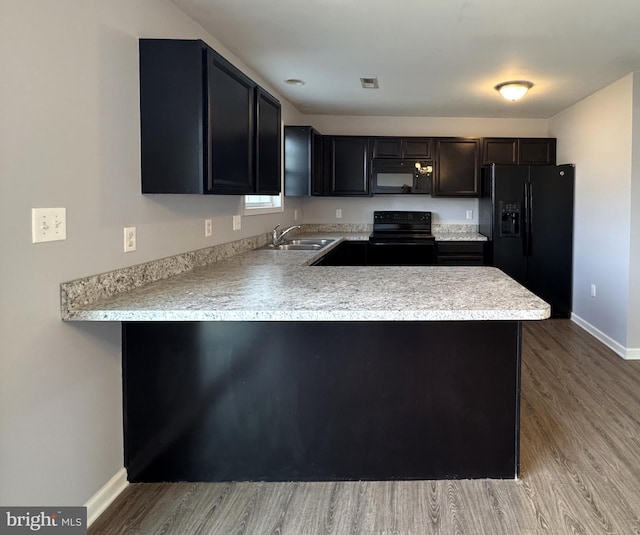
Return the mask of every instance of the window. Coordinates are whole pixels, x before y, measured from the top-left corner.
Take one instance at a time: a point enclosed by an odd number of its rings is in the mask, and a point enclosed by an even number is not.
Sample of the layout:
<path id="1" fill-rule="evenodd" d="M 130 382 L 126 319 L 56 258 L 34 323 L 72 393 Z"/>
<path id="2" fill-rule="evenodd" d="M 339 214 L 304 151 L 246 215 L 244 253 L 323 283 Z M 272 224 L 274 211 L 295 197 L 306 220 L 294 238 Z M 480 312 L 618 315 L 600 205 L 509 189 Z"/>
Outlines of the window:
<path id="1" fill-rule="evenodd" d="M 264 195 L 248 195 L 244 196 L 244 215 L 254 215 L 279 212 L 283 212 L 282 198 L 282 194 L 274 196 Z"/>

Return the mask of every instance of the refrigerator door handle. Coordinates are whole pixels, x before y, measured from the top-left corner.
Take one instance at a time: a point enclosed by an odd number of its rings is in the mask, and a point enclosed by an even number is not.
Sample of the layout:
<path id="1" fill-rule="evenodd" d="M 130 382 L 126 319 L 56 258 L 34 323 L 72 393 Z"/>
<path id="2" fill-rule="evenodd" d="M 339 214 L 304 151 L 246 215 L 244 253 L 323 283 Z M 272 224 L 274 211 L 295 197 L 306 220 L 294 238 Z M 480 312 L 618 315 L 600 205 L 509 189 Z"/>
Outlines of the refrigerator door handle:
<path id="1" fill-rule="evenodd" d="M 526 210 L 527 212 L 527 251 L 526 256 L 531 257 L 533 254 L 533 249 L 532 245 L 533 239 L 532 231 L 533 225 L 533 207 L 532 203 L 533 199 L 533 185 L 531 181 L 526 184 L 528 185 L 527 200 L 526 198 L 527 204 Z"/>
<path id="2" fill-rule="evenodd" d="M 524 184 L 523 201 L 522 205 L 523 207 L 522 219 L 521 223 L 522 227 L 522 242 L 523 256 L 529 256 L 529 206 L 528 201 L 529 197 L 528 190 L 528 184 L 525 180 Z"/>

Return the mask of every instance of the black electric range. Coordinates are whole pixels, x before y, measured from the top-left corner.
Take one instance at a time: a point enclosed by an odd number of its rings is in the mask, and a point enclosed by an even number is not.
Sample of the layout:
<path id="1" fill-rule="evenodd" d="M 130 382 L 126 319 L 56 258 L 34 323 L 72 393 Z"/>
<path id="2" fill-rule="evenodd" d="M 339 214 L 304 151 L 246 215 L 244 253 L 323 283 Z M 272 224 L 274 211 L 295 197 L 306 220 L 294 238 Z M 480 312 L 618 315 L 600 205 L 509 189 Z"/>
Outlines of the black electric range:
<path id="1" fill-rule="evenodd" d="M 369 238 L 369 263 L 373 265 L 429 265 L 435 263 L 435 239 L 431 232 L 431 212 L 415 211 L 374 211 L 373 231 Z"/>

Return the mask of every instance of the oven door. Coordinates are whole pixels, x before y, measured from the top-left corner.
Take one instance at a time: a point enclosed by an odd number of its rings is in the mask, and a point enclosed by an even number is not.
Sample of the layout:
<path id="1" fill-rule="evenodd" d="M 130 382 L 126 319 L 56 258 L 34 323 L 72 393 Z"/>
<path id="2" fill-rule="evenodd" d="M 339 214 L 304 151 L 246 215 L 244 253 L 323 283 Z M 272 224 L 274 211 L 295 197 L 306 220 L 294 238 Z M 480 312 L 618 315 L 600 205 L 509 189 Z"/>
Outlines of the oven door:
<path id="1" fill-rule="evenodd" d="M 435 243 L 427 240 L 422 242 L 408 242 L 402 243 L 390 241 L 370 241 L 368 251 L 368 265 L 413 266 L 432 265 L 436 264 Z"/>

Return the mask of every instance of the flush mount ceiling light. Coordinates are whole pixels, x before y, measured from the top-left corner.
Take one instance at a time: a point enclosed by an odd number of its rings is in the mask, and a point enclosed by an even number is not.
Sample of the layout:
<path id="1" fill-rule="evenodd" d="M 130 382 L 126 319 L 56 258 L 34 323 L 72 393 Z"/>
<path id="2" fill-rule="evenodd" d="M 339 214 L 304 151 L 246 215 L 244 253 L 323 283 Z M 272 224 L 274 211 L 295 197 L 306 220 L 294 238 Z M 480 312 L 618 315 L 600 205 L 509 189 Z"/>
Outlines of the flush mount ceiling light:
<path id="1" fill-rule="evenodd" d="M 363 88 L 368 89 L 375 89 L 379 88 L 378 81 L 377 77 L 361 77 L 360 80 Z"/>
<path id="2" fill-rule="evenodd" d="M 305 81 L 300 79 L 295 79 L 291 78 L 285 80 L 285 83 L 292 86 L 301 86 L 305 85 L 306 82 Z"/>
<path id="3" fill-rule="evenodd" d="M 495 86 L 495 89 L 507 100 L 516 101 L 522 98 L 534 85 L 532 82 L 521 80 L 516 81 L 511 81 L 503 82 Z"/>

